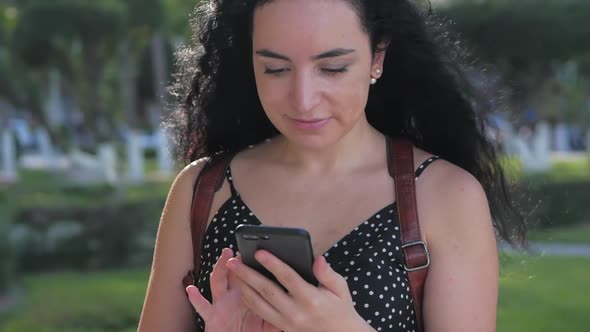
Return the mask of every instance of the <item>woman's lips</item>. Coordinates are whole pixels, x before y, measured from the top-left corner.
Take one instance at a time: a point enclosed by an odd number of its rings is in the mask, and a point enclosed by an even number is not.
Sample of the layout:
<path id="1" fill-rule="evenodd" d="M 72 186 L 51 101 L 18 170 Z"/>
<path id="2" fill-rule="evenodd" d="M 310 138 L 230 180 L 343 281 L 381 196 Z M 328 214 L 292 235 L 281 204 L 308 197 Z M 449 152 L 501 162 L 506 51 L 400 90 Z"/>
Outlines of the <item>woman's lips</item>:
<path id="1" fill-rule="evenodd" d="M 332 118 L 316 119 L 308 120 L 304 120 L 289 118 L 296 128 L 303 130 L 316 130 L 320 129 L 324 127 L 329 123 Z"/>

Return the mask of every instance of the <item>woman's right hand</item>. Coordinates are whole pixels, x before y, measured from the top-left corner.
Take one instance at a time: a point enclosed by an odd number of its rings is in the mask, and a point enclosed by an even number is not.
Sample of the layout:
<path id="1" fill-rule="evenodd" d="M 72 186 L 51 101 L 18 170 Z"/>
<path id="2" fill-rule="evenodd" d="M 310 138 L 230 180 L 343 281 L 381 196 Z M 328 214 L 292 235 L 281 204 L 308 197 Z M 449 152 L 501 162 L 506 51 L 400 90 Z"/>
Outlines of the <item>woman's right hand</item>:
<path id="1" fill-rule="evenodd" d="M 195 286 L 190 286 L 185 289 L 194 308 L 204 320 L 206 325 L 206 331 L 227 332 L 281 332 L 277 328 L 266 322 L 253 313 L 243 304 L 235 278 L 229 271 L 226 266 L 229 259 L 233 258 L 233 251 L 228 248 L 224 248 L 210 276 L 210 284 L 212 295 L 213 303 L 209 303 L 203 296 Z"/>

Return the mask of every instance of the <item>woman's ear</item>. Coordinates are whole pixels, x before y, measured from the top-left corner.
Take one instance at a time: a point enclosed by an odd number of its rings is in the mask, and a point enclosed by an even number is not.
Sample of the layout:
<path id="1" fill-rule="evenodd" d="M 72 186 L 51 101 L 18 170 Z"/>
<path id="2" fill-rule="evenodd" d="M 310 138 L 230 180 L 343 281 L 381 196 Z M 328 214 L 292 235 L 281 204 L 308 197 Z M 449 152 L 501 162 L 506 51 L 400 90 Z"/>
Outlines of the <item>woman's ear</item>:
<path id="1" fill-rule="evenodd" d="M 378 70 L 379 70 L 381 74 L 383 71 L 384 61 L 386 54 L 386 50 L 389 44 L 390 43 L 381 42 L 383 43 L 378 44 L 375 52 L 373 58 L 373 62 L 371 70 L 372 73 L 374 73 Z"/>

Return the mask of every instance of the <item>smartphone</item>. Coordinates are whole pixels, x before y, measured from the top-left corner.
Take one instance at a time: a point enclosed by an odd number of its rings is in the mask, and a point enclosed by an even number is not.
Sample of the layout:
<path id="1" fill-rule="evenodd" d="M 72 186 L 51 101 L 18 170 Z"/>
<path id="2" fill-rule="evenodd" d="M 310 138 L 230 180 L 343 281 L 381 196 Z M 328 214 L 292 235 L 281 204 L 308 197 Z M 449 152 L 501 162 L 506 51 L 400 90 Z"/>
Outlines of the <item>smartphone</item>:
<path id="1" fill-rule="evenodd" d="M 314 261 L 310 235 L 306 230 L 299 228 L 295 228 L 249 225 L 239 225 L 236 229 L 235 234 L 239 251 L 242 257 L 243 263 L 264 275 L 268 278 L 280 284 L 273 275 L 254 258 L 254 255 L 257 250 L 263 249 L 268 251 L 295 270 L 302 278 L 312 285 L 317 286 L 318 282 L 313 273 L 312 266 Z"/>

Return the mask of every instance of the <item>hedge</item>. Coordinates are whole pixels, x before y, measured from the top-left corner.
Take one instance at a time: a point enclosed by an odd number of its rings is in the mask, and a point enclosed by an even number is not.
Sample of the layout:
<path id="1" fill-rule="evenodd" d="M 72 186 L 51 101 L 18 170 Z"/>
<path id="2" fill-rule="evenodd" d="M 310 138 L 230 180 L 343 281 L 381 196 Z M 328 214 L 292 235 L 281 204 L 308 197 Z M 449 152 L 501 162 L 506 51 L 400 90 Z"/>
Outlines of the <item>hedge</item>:
<path id="1" fill-rule="evenodd" d="M 57 269 L 98 269 L 120 267 L 149 263 L 158 222 L 158 214 L 164 203 L 163 199 L 152 199 L 139 202 L 123 202 L 112 204 L 98 204 L 94 206 L 66 207 L 46 207 L 28 208 L 18 212 L 10 234 L 18 264 L 19 272 L 26 272 Z"/>

